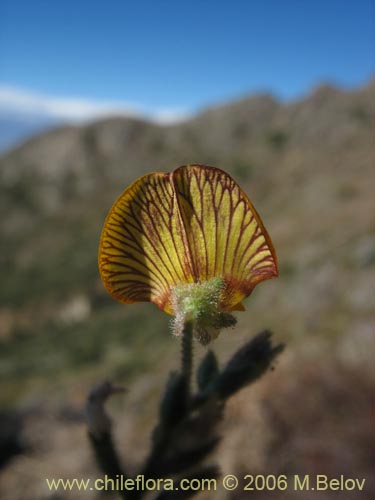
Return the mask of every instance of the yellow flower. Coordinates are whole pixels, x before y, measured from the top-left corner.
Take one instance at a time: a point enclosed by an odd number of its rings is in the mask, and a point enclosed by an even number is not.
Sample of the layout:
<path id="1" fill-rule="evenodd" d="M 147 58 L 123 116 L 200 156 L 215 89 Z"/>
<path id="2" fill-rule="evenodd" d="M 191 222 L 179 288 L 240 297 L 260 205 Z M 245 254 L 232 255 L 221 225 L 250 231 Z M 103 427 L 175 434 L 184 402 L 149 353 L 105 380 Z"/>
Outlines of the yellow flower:
<path id="1" fill-rule="evenodd" d="M 99 251 L 99 266 L 101 277 L 108 292 L 119 301 L 127 304 L 144 301 L 152 302 L 165 312 L 176 315 L 179 304 L 188 309 L 206 292 L 193 292 L 195 286 L 213 283 L 208 293 L 213 294 L 216 309 L 223 313 L 244 309 L 242 302 L 259 282 L 278 275 L 277 257 L 270 238 L 258 214 L 249 199 L 233 179 L 225 172 L 213 167 L 198 165 L 181 166 L 171 173 L 152 173 L 142 176 L 127 188 L 114 204 L 105 222 L 101 237 Z"/>

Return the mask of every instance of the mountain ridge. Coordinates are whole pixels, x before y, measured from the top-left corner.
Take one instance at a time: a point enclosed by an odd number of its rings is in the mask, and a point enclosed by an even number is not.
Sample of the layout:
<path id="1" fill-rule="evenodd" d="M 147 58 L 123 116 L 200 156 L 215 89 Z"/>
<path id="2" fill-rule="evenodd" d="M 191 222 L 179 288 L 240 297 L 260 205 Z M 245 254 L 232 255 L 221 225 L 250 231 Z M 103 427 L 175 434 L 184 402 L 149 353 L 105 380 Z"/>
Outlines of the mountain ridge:
<path id="1" fill-rule="evenodd" d="M 0 153 L 0 157 L 9 154 L 14 150 L 24 146 L 44 135 L 50 132 L 59 132 L 72 127 L 78 129 L 87 127 L 97 123 L 105 123 L 114 120 L 123 121 L 138 121 L 150 124 L 155 124 L 163 128 L 171 125 L 156 124 L 155 120 L 149 119 L 145 116 L 136 117 L 133 112 L 128 115 L 115 115 L 95 120 L 88 120 L 80 124 L 75 124 L 67 122 L 59 124 L 58 120 L 38 115 L 22 118 L 22 114 L 19 110 L 13 116 L 11 111 L 7 110 L 2 113 L 0 111 L 0 124 L 4 139 L 9 145 L 13 141 L 12 137 L 18 135 L 13 132 L 13 126 L 22 125 L 22 128 L 25 132 L 21 134 L 18 142 L 8 146 L 4 145 L 5 149 Z M 245 103 L 254 102 L 264 100 L 279 106 L 298 105 L 298 103 L 303 102 L 315 95 L 345 93 L 357 92 L 374 86 L 375 78 L 372 78 L 366 83 L 354 89 L 346 90 L 338 85 L 330 83 L 323 83 L 314 87 L 310 92 L 292 100 L 285 101 L 276 97 L 270 92 L 259 92 L 250 94 L 246 94 L 238 98 L 221 102 L 211 104 L 200 109 L 188 118 L 181 120 L 182 123 L 193 121 L 197 118 L 211 113 L 212 111 L 219 112 L 229 107 L 241 106 Z M 35 122 L 35 134 L 33 131 L 33 119 Z M 10 124 L 10 131 L 7 130 L 7 123 Z"/>
<path id="2" fill-rule="evenodd" d="M 237 180 L 257 209 L 273 241 L 279 261 L 280 277 L 260 284 L 245 302 L 246 311 L 239 313 L 235 331 L 223 331 L 212 346 L 222 367 L 235 350 L 257 332 L 269 328 L 286 346 L 274 373 L 270 373 L 256 386 L 242 392 L 226 406 L 225 440 L 218 457 L 224 474 L 241 474 L 251 465 L 256 474 L 297 472 L 314 475 L 317 467 L 328 475 L 353 474 L 370 478 L 371 436 L 371 397 L 374 392 L 373 348 L 375 257 L 374 238 L 375 88 L 374 83 L 352 92 L 321 86 L 297 103 L 281 103 L 265 96 L 212 108 L 184 123 L 163 127 L 138 120 L 109 119 L 88 125 L 51 131 L 0 157 L 0 344 L 1 408 L 12 409 L 7 420 L 22 416 L 22 434 L 33 444 L 32 453 L 15 456 L 3 472 L 2 493 L 8 499 L 44 498 L 45 492 L 39 476 L 29 472 L 37 467 L 51 477 L 91 477 L 94 467 L 83 432 L 82 409 L 88 390 L 102 379 L 114 380 L 128 389 L 125 402 L 111 407 L 120 441 L 139 463 L 149 446 L 147 428 L 151 431 L 161 389 L 169 371 L 177 368 L 181 345 L 171 336 L 168 316 L 150 304 L 123 305 L 111 299 L 101 283 L 96 262 L 102 224 L 113 202 L 134 179 L 149 171 L 170 171 L 185 163 L 210 164 L 224 169 Z M 205 352 L 195 346 L 196 364 Z M 375 497 L 368 481 L 368 498 Z M 343 442 L 350 453 L 343 458 Z"/>
<path id="3" fill-rule="evenodd" d="M 339 251 L 341 261 L 352 261 L 350 251 L 368 254 L 369 211 L 372 203 L 370 179 L 374 154 L 372 135 L 375 118 L 374 81 L 358 90 L 345 91 L 325 86 L 318 87 L 304 99 L 291 103 L 280 103 L 267 94 L 206 110 L 183 124 L 162 126 L 136 119 L 113 118 L 78 127 L 71 126 L 53 130 L 0 157 L 0 208 L 7 216 L 0 219 L 0 232 L 2 239 L 0 263 L 3 281 L 0 293 L 0 309 L 8 318 L 3 336 L 23 328 L 35 330 L 45 321 L 60 317 L 61 301 L 68 303 L 73 295 L 84 296 L 90 305 L 106 298 L 97 275 L 96 252 L 101 225 L 113 201 L 130 182 L 149 171 L 167 171 L 188 163 L 210 164 L 225 169 L 239 181 L 263 216 L 281 256 L 281 270 L 294 275 L 297 268 L 303 274 L 318 261 Z M 349 244 L 359 249 L 336 249 L 339 241 L 354 240 Z M 45 312 L 36 317 L 30 313 L 30 302 Z M 30 291 L 22 284 L 32 282 L 34 287 Z M 349 279 L 348 269 L 342 272 Z M 340 265 L 333 274 L 340 272 Z"/>

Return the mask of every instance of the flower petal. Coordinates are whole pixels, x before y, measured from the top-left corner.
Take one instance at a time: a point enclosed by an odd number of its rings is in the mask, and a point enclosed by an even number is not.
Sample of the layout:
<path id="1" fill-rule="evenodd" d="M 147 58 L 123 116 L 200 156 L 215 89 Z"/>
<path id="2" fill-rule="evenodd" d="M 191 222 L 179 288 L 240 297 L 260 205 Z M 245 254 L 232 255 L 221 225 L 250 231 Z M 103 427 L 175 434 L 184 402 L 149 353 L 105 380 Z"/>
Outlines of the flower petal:
<path id="1" fill-rule="evenodd" d="M 104 283 L 109 293 L 118 300 L 125 303 L 151 301 L 163 310 L 170 313 L 170 288 L 176 284 L 193 282 L 190 259 L 186 239 L 169 174 L 161 173 L 154 173 L 143 176 L 126 189 L 113 206 L 105 222 L 99 248 L 99 269 Z"/>
<path id="2" fill-rule="evenodd" d="M 216 277 L 224 278 L 225 290 L 221 306 L 225 310 L 243 310 L 242 300 L 249 295 L 256 284 L 278 274 L 276 254 L 269 236 L 252 204 L 241 189 L 229 175 L 217 168 L 199 165 L 190 165 L 179 168 L 172 173 L 153 173 L 143 176 L 126 189 L 113 206 L 105 222 L 99 248 L 99 268 L 102 279 L 109 293 L 118 300 L 125 303 L 151 301 L 164 311 L 171 313 L 171 290 L 175 285 L 208 281 Z"/>
<path id="3" fill-rule="evenodd" d="M 250 294 L 256 284 L 264 280 L 278 275 L 276 254 L 269 236 L 252 204 L 242 190 L 228 174 L 216 168 L 198 165 L 177 168 L 172 174 L 179 207 L 189 247 L 195 281 L 205 281 L 215 277 L 224 277 L 227 287 L 222 307 L 231 310 L 238 308 L 241 301 Z"/>

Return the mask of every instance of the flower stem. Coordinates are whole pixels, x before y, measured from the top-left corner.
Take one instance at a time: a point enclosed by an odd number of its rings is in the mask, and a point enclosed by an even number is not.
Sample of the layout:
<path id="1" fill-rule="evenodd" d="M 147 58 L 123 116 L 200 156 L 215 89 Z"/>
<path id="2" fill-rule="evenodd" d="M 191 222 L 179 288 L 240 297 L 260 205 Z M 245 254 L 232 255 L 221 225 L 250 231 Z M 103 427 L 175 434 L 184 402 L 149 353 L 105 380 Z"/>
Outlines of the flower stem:
<path id="1" fill-rule="evenodd" d="M 193 325 L 191 321 L 187 321 L 184 326 L 182 334 L 182 340 L 181 344 L 182 350 L 182 355 L 181 359 L 182 363 L 182 373 L 186 381 L 186 388 L 187 396 L 190 397 L 190 390 L 192 374 L 193 354 Z"/>

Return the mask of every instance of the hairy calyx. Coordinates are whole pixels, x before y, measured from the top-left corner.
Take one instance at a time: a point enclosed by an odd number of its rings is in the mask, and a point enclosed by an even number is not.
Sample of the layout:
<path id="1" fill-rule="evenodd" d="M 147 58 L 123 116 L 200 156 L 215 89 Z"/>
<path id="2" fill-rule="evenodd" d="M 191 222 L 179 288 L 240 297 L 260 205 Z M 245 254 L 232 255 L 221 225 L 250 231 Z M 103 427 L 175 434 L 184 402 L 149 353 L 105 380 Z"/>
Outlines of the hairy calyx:
<path id="1" fill-rule="evenodd" d="M 218 336 L 221 329 L 230 327 L 235 325 L 237 321 L 233 315 L 223 310 L 220 305 L 226 285 L 222 278 L 218 277 L 207 281 L 195 283 L 177 285 L 172 290 L 172 306 L 175 317 L 173 321 L 173 333 L 176 335 L 182 335 L 186 324 L 191 323 L 194 335 L 202 344 L 206 345 Z"/>

